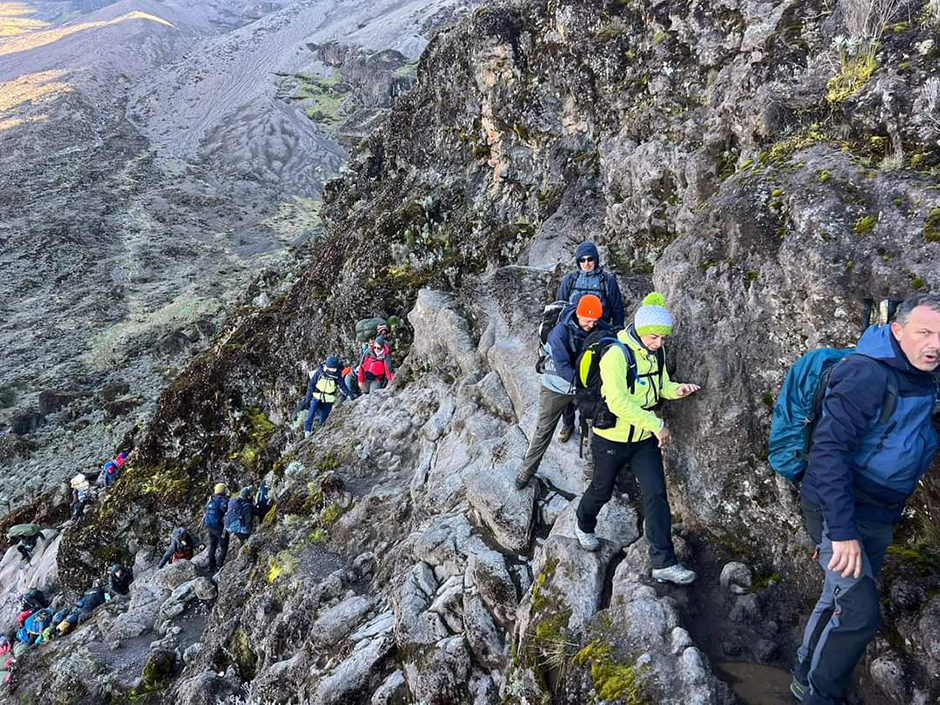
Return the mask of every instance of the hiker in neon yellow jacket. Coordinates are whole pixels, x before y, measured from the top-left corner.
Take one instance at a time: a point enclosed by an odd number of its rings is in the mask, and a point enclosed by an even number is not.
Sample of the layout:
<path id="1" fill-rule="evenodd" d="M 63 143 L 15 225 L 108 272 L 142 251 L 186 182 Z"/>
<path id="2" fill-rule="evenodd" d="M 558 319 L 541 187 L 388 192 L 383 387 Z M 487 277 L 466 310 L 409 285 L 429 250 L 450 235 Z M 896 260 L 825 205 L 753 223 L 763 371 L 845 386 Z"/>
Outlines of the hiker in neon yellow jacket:
<path id="1" fill-rule="evenodd" d="M 673 321 L 661 294 L 654 292 L 644 299 L 631 327 L 617 335 L 619 344 L 611 344 L 600 360 L 601 393 L 609 413 L 604 424 L 600 415 L 595 419 L 592 446 L 595 467 L 591 483 L 581 499 L 577 511 L 576 535 L 583 549 L 594 551 L 599 548 L 599 540 L 594 534 L 598 513 L 611 497 L 616 483 L 630 487 L 639 484 L 645 520 L 644 533 L 648 541 L 653 579 L 687 585 L 696 579 L 696 574 L 678 563 L 671 538 L 671 514 L 667 498 L 661 449 L 670 439 L 669 428 L 651 411 L 660 399 L 680 399 L 700 390 L 699 385 L 672 382 L 666 369 L 663 342 L 672 331 Z"/>

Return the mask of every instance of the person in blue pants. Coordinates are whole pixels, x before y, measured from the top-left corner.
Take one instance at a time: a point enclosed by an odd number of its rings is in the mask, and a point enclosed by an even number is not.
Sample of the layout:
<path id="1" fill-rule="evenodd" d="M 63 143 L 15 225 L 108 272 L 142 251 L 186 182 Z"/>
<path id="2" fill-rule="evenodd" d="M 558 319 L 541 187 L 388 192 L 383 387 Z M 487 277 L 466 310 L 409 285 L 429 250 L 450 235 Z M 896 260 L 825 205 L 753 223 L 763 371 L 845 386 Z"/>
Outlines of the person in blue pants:
<path id="1" fill-rule="evenodd" d="M 805 627 L 791 686 L 791 693 L 805 705 L 837 705 L 845 700 L 853 670 L 879 627 L 879 602 L 876 578 L 893 535 L 893 526 L 901 517 L 904 506 L 930 465 L 939 443 L 931 421 L 937 394 L 937 382 L 934 373 L 940 363 L 940 294 L 925 294 L 909 298 L 898 308 L 896 321 L 887 326 L 871 326 L 865 331 L 855 351 L 833 368 L 815 433 L 801 490 L 801 507 L 825 577 L 822 593 Z M 882 406 L 892 402 L 894 409 L 882 420 Z"/>
<path id="2" fill-rule="evenodd" d="M 314 424 L 316 418 L 319 422 L 319 428 L 324 425 L 335 403 L 337 391 L 342 392 L 347 399 L 355 399 L 356 395 L 348 388 L 341 374 L 341 365 L 336 356 L 331 355 L 326 360 L 312 375 L 308 384 L 305 398 L 297 410 L 308 408 L 304 429 L 305 437 L 309 437 L 315 429 Z"/>

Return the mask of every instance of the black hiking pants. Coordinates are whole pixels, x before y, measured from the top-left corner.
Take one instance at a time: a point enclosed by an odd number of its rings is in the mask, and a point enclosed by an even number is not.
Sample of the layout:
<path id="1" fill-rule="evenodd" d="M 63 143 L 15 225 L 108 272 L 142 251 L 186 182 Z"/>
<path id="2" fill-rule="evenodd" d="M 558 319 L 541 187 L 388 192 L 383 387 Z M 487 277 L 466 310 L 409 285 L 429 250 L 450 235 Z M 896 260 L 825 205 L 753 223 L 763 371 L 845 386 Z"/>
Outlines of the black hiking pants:
<path id="1" fill-rule="evenodd" d="M 222 529 L 208 528 L 209 542 L 208 541 L 209 561 L 209 569 L 211 574 L 213 574 L 224 565 L 229 543 L 229 534 Z M 218 562 L 216 560 L 216 550 L 219 549 Z"/>
<path id="2" fill-rule="evenodd" d="M 654 569 L 669 567 L 677 563 L 671 536 L 671 516 L 667 498 L 662 457 L 656 436 L 634 443 L 621 443 L 605 439 L 594 433 L 591 446 L 594 462 L 594 471 L 590 485 L 581 498 L 577 511 L 578 528 L 585 533 L 593 533 L 597 522 L 597 516 L 604 505 L 611 499 L 615 485 L 628 488 L 639 482 L 644 518 L 644 534 L 648 540 L 650 558 Z"/>
<path id="3" fill-rule="evenodd" d="M 803 642 L 798 650 L 794 676 L 802 683 L 809 685 L 809 691 L 803 701 L 804 705 L 838 705 L 846 695 L 854 668 L 877 631 L 879 618 L 879 602 L 875 578 L 883 562 L 887 548 L 893 539 L 893 525 L 875 522 L 857 521 L 856 525 L 861 536 L 863 564 L 861 578 L 844 577 L 838 572 L 828 570 L 827 566 L 832 556 L 832 545 L 820 507 L 805 501 L 801 505 L 809 534 L 817 547 L 818 561 L 826 573 L 822 593 L 805 627 Z"/>

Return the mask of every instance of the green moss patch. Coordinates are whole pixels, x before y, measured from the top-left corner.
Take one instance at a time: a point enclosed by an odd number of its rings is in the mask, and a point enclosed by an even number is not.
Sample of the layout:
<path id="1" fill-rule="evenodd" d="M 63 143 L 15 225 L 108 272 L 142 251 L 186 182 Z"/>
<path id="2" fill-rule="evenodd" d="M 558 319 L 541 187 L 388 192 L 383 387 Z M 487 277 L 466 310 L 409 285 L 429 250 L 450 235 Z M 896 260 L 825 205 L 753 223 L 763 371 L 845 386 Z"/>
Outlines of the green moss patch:
<path id="1" fill-rule="evenodd" d="M 873 54 L 867 52 L 843 62 L 838 72 L 831 78 L 827 84 L 826 100 L 832 104 L 839 104 L 858 92 L 865 87 L 878 67 L 878 63 Z"/>
<path id="2" fill-rule="evenodd" d="M 933 208 L 930 212 L 925 222 L 923 230 L 924 240 L 927 242 L 940 242 L 940 208 Z"/>
<path id="3" fill-rule="evenodd" d="M 598 640 L 593 640 L 573 657 L 573 664 L 581 666 L 590 666 L 590 674 L 592 683 L 599 699 L 604 700 L 615 700 L 626 705 L 650 705 L 651 702 L 644 693 L 642 674 L 634 663 L 622 663 L 613 658 L 611 647 Z"/>

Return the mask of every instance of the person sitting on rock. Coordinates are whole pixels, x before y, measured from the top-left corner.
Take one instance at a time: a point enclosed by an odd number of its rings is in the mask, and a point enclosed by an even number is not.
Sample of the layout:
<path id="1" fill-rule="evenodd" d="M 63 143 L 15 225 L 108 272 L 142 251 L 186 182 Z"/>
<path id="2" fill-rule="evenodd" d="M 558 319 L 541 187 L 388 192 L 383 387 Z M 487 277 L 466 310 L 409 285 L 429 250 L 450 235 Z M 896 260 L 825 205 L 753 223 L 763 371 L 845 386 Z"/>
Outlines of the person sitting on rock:
<path id="1" fill-rule="evenodd" d="M 171 540 L 160 561 L 158 568 L 162 568 L 169 563 L 174 563 L 179 560 L 188 560 L 193 558 L 197 543 L 186 529 L 182 527 L 178 527 L 173 532 Z"/>
<path id="2" fill-rule="evenodd" d="M 90 485 L 86 477 L 83 473 L 78 473 L 70 480 L 71 492 L 71 499 L 72 519 L 77 520 L 83 515 L 86 505 L 91 500 L 90 489 Z"/>
<path id="3" fill-rule="evenodd" d="M 113 564 L 109 571 L 109 589 L 112 594 L 127 595 L 129 592 L 129 587 L 134 578 L 132 571 L 121 564 Z"/>
<path id="4" fill-rule="evenodd" d="M 653 579 L 687 585 L 695 580 L 696 574 L 682 566 L 676 558 L 671 535 L 671 515 L 667 497 L 661 448 L 671 440 L 670 430 L 652 411 L 660 399 L 673 400 L 686 397 L 701 389 L 698 385 L 670 381 L 661 349 L 666 337 L 673 331 L 673 319 L 661 294 L 654 292 L 645 298 L 635 316 L 633 326 L 617 335 L 620 344 L 611 345 L 602 356 L 600 363 L 601 393 L 610 416 L 609 422 L 601 423 L 596 419 L 593 431 L 592 450 L 595 466 L 591 484 L 582 496 L 577 509 L 576 536 L 584 550 L 596 551 L 600 544 L 594 533 L 599 511 L 611 498 L 619 474 L 623 473 L 630 485 L 638 481 L 642 498 L 645 521 L 644 532 L 649 545 Z"/>
<path id="5" fill-rule="evenodd" d="M 355 399 L 356 395 L 348 388 L 341 374 L 341 364 L 336 356 L 331 355 L 326 360 L 312 375 L 308 384 L 305 398 L 297 411 L 307 407 L 308 411 L 304 426 L 305 437 L 309 437 L 317 427 L 313 424 L 316 417 L 319 422 L 319 427 L 323 427 L 331 411 L 336 399 L 337 390 L 341 391 L 347 399 Z"/>
<path id="6" fill-rule="evenodd" d="M 371 347 L 365 352 L 358 368 L 357 383 L 363 394 L 368 394 L 372 391 L 384 387 L 394 379 L 394 369 L 392 363 L 389 346 L 385 337 L 380 335 L 375 340 Z"/>
<path id="7" fill-rule="evenodd" d="M 539 412 L 536 428 L 530 441 L 527 452 L 515 481 L 516 488 L 520 490 L 526 487 L 536 472 L 549 445 L 556 426 L 569 404 L 574 401 L 575 363 L 588 336 L 595 330 L 609 330 L 609 324 L 600 320 L 603 311 L 601 301 L 591 293 L 580 298 L 577 306 L 566 309 L 561 315 L 557 324 L 549 334 L 545 347 L 548 356 L 542 376 L 542 385 L 539 398 Z"/>
<path id="8" fill-rule="evenodd" d="M 203 522 L 209 536 L 208 560 L 210 574 L 214 575 L 223 566 L 228 549 L 229 535 L 224 526 L 224 518 L 228 508 L 228 489 L 224 483 L 217 483 L 214 487 L 214 493 L 207 502 Z M 216 553 L 218 549 L 218 561 Z"/>
<path id="9" fill-rule="evenodd" d="M 106 462 L 103 467 L 103 480 L 105 488 L 110 488 L 116 482 L 121 471 L 125 463 L 126 455 L 124 452 L 119 452 L 115 458 Z"/>
<path id="10" fill-rule="evenodd" d="M 260 513 L 260 509 L 254 505 L 252 499 L 253 487 L 244 487 L 239 491 L 239 496 L 229 501 L 228 507 L 224 522 L 226 531 L 235 536 L 243 543 L 249 538 L 253 528 L 253 518 Z"/>

